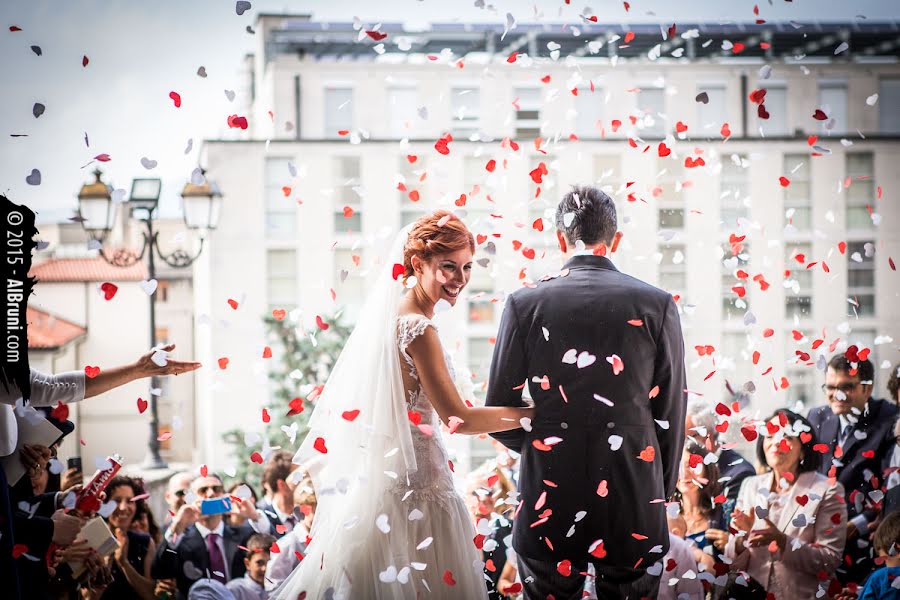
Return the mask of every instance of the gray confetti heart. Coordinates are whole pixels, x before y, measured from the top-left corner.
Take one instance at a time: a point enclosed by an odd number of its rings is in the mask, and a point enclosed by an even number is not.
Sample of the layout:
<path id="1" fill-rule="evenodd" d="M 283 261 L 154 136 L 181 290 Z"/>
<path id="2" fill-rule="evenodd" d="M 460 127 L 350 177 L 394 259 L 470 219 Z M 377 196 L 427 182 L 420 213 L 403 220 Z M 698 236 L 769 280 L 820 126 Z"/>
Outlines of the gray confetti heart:
<path id="1" fill-rule="evenodd" d="M 249 25 L 247 25 L 245 29 L 247 33 L 252 35 L 255 34 L 255 30 Z"/>
<path id="2" fill-rule="evenodd" d="M 39 118 L 45 111 L 45 106 L 41 103 L 35 103 L 32 110 L 34 118 Z"/>
<path id="3" fill-rule="evenodd" d="M 202 170 L 198 167 L 193 170 L 191 176 L 191 183 L 198 186 L 203 185 L 206 181 L 206 179 L 202 172 Z"/>
<path id="4" fill-rule="evenodd" d="M 238 16 L 242 15 L 248 10 L 252 7 L 250 2 L 245 0 L 240 0 L 236 2 L 235 10 Z"/>
<path id="5" fill-rule="evenodd" d="M 193 142 L 192 138 L 190 138 L 187 143 L 184 152 L 185 156 L 191 152 L 193 146 Z"/>
<path id="6" fill-rule="evenodd" d="M 41 184 L 41 172 L 37 169 L 32 169 L 31 174 L 26 177 L 26 181 L 29 185 L 36 186 Z"/>
<path id="7" fill-rule="evenodd" d="M 709 100 L 708 94 L 706 92 L 702 92 L 695 97 L 695 101 L 698 102 L 705 104 L 708 104 Z"/>
<path id="8" fill-rule="evenodd" d="M 229 102 L 233 101 L 235 97 L 235 92 L 231 90 L 225 89 L 227 90 L 224 90 L 225 95 Z"/>
<path id="9" fill-rule="evenodd" d="M 770 77 L 773 68 L 769 65 L 763 65 L 759 71 L 759 77 L 764 80 Z"/>
<path id="10" fill-rule="evenodd" d="M 288 165 L 288 169 L 292 177 L 297 177 L 297 169 L 295 165 L 291 162 L 289 160 Z"/>
<path id="11" fill-rule="evenodd" d="M 41 47 L 36 45 L 31 45 L 31 50 L 38 56 L 42 56 L 42 51 Z"/>
<path id="12" fill-rule="evenodd" d="M 142 156 L 141 163 L 145 169 L 150 170 L 154 169 L 158 165 L 157 161 L 143 157 Z"/>
<path id="13" fill-rule="evenodd" d="M 206 66 L 200 66 L 197 71 L 197 75 L 203 78 L 207 78 L 207 73 L 205 67 Z"/>
<path id="14" fill-rule="evenodd" d="M 769 513 L 768 509 L 761 506 L 756 506 L 755 511 L 757 518 L 762 519 L 763 519 L 767 518 Z"/>
<path id="15" fill-rule="evenodd" d="M 41 251 L 46 249 L 50 246 L 49 242 L 42 240 L 38 240 L 37 243 L 36 250 Z"/>

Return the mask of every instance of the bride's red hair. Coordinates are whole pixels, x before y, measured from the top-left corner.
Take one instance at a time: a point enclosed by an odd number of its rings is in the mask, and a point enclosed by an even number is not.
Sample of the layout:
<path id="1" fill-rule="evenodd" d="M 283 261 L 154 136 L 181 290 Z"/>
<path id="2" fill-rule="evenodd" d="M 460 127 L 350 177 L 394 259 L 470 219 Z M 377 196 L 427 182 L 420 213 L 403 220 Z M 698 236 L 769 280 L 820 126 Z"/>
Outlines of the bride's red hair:
<path id="1" fill-rule="evenodd" d="M 414 273 L 411 261 L 413 256 L 418 256 L 421 260 L 426 261 L 437 255 L 453 253 L 466 248 L 475 253 L 475 239 L 464 223 L 456 215 L 446 210 L 438 210 L 432 213 L 419 218 L 410 230 L 404 250 L 404 265 L 405 269 L 404 278 L 411 277 Z"/>

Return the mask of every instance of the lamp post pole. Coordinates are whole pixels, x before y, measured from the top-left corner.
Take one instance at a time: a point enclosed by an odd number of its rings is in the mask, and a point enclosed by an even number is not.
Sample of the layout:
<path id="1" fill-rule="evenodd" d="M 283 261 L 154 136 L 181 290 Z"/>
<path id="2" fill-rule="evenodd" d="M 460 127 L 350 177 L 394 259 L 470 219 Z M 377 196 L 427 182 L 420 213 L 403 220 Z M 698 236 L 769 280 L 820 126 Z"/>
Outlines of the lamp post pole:
<path id="1" fill-rule="evenodd" d="M 160 457 L 159 424 L 158 405 L 156 392 L 159 388 L 159 378 L 154 375 L 150 381 L 150 405 L 151 415 L 147 457 L 144 462 L 145 468 L 166 468 L 168 464 Z M 148 214 L 144 222 L 147 228 L 149 244 L 148 261 L 148 277 L 150 281 L 156 280 L 155 257 L 154 245 L 155 237 L 152 215 Z M 150 338 L 151 348 L 155 348 L 157 344 L 156 321 L 156 291 L 149 295 L 150 321 Z"/>

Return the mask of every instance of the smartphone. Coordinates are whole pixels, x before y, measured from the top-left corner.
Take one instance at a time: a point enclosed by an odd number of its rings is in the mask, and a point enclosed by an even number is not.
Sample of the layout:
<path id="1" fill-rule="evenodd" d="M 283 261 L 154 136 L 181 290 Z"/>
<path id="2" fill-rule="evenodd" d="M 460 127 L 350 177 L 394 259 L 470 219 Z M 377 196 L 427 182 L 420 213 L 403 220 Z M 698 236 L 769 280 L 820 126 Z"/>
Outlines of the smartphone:
<path id="1" fill-rule="evenodd" d="M 202 500 L 201 505 L 201 515 L 214 515 L 227 513 L 231 511 L 231 498 L 227 496 L 224 496 L 219 498 L 207 499 Z"/>
<path id="2" fill-rule="evenodd" d="M 75 469 L 79 472 L 82 472 L 82 465 L 81 456 L 71 457 L 67 459 L 67 469 Z"/>

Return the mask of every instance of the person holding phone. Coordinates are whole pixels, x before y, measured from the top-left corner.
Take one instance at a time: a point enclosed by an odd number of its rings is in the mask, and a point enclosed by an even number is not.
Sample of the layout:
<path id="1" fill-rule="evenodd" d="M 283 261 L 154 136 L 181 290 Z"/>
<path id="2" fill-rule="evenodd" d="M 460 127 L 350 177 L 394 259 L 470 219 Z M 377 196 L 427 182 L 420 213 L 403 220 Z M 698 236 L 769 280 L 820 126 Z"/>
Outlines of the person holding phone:
<path id="1" fill-rule="evenodd" d="M 186 502 L 177 511 L 170 526 L 166 531 L 154 559 L 151 572 L 154 579 L 175 579 L 178 591 L 177 598 L 186 598 L 192 584 L 202 578 L 211 578 L 224 583 L 243 576 L 246 570 L 244 562 L 246 542 L 253 533 L 269 533 L 270 525 L 268 518 L 249 501 L 239 502 L 239 511 L 248 521 L 239 528 L 225 523 L 224 516 L 231 511 L 232 499 L 226 495 L 221 478 L 210 473 L 194 479 L 185 498 Z"/>

